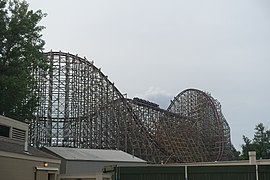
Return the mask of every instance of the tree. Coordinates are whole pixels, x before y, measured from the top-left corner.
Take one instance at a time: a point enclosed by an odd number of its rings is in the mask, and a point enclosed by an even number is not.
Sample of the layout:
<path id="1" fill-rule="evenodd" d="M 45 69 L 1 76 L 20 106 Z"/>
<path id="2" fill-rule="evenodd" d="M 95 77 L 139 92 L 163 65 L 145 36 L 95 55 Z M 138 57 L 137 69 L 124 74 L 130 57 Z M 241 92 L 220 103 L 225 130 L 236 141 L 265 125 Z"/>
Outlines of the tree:
<path id="1" fill-rule="evenodd" d="M 248 159 L 248 152 L 251 151 L 256 151 L 256 155 L 259 160 L 259 158 L 266 159 L 270 159 L 270 129 L 268 130 L 267 131 L 265 127 L 262 122 L 255 126 L 255 131 L 253 140 L 250 140 L 248 137 L 244 136 L 243 137 L 244 143 L 242 146 L 242 156 L 241 154 L 242 159 Z"/>
<path id="2" fill-rule="evenodd" d="M 46 72 L 47 66 L 47 60 L 43 53 L 45 42 L 40 38 L 42 37 L 41 32 L 44 27 L 37 25 L 46 14 L 43 14 L 41 10 L 35 12 L 32 10 L 28 10 L 29 6 L 26 1 L 12 0 L 0 0 L 0 76 L 0 115 L 4 115 L 22 121 L 30 120 L 37 105 L 38 99 L 37 93 L 38 83 L 34 76 L 38 69 Z"/>

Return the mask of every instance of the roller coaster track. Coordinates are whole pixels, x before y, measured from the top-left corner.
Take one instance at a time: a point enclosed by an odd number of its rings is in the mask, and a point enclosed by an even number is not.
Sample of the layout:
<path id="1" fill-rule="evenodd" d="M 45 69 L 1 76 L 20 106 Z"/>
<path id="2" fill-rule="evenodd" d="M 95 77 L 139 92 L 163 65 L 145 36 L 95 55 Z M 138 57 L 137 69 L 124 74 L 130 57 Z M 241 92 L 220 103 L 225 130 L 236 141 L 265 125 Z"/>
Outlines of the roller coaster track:
<path id="1" fill-rule="evenodd" d="M 62 52 L 49 52 L 44 54 L 49 58 L 49 68 L 48 72 L 36 71 L 35 75 L 38 82 L 39 105 L 35 113 L 35 119 L 31 120 L 29 140 L 32 146 L 40 147 L 45 146 L 59 146 L 79 148 L 114 149 L 118 149 L 129 153 L 146 160 L 150 163 L 167 163 L 188 162 L 228 160 L 232 158 L 232 147 L 230 137 L 230 129 L 228 124 L 221 112 L 220 103 L 208 94 L 196 89 L 187 89 L 177 95 L 171 102 L 167 110 L 161 109 L 157 104 L 138 98 L 129 99 L 122 94 L 101 70 L 85 58 Z"/>

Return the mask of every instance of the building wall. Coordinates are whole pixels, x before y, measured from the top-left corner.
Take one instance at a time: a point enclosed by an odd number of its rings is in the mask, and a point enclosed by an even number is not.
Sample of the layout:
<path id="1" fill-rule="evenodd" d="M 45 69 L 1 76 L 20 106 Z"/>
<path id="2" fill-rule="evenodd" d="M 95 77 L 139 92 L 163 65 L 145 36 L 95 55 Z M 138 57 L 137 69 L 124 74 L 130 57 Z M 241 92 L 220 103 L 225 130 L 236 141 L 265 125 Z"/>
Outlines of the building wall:
<path id="1" fill-rule="evenodd" d="M 87 161 L 66 161 L 66 174 L 83 174 L 96 173 L 100 173 L 104 167 L 105 166 L 113 165 L 124 166 L 142 166 L 147 164 L 145 163 L 139 163 L 121 162 L 109 162 Z"/>
<path id="2" fill-rule="evenodd" d="M 66 170 L 67 166 L 66 163 L 67 161 L 65 159 L 61 158 L 61 163 L 60 170 L 60 174 L 66 174 L 67 171 Z"/>
<path id="3" fill-rule="evenodd" d="M 111 175 L 100 173 L 96 173 L 98 174 L 81 175 L 59 175 L 59 180 L 111 180 Z"/>
<path id="4" fill-rule="evenodd" d="M 3 180 L 48 180 L 48 174 L 52 177 L 53 175 L 49 173 L 55 173 L 55 171 L 53 172 L 47 171 L 41 170 L 43 171 L 36 171 L 36 167 L 43 167 L 44 165 L 44 161 L 39 161 L 23 159 L 19 159 L 17 158 L 0 156 L 0 179 Z M 53 163 L 49 163 L 49 167 L 60 168 L 60 164 Z"/>

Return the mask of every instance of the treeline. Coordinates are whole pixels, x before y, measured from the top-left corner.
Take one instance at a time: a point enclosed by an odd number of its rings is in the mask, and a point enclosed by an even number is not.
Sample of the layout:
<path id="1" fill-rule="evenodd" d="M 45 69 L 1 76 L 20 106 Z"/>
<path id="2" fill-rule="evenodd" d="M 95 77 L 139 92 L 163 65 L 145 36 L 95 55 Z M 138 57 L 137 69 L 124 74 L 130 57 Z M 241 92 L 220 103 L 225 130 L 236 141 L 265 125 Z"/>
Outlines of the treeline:
<path id="1" fill-rule="evenodd" d="M 240 157 L 242 159 L 248 159 L 248 152 L 251 151 L 256 151 L 257 160 L 258 159 L 270 159 L 270 129 L 266 129 L 266 128 L 263 123 L 258 123 L 260 124 L 256 125 L 253 139 L 251 139 L 244 135 L 243 138 L 244 144 L 242 144 L 242 151 Z"/>

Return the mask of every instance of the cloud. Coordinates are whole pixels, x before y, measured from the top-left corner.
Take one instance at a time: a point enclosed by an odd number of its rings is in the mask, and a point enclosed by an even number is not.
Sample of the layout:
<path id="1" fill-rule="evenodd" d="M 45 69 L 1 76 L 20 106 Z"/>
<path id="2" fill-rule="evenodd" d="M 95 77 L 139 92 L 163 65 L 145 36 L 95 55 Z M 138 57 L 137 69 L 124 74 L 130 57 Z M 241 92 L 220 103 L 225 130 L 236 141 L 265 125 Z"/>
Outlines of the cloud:
<path id="1" fill-rule="evenodd" d="M 151 101 L 158 104 L 161 107 L 159 108 L 167 109 L 168 105 L 169 107 L 170 100 L 175 96 L 172 93 L 168 92 L 157 87 L 149 87 L 145 92 L 141 94 L 137 94 L 136 96 L 140 98 L 142 98 L 146 100 Z"/>

